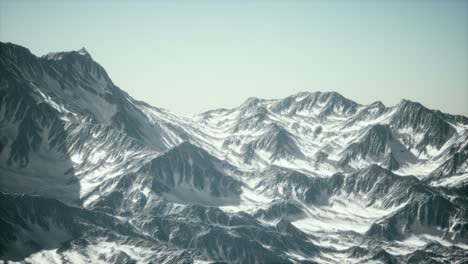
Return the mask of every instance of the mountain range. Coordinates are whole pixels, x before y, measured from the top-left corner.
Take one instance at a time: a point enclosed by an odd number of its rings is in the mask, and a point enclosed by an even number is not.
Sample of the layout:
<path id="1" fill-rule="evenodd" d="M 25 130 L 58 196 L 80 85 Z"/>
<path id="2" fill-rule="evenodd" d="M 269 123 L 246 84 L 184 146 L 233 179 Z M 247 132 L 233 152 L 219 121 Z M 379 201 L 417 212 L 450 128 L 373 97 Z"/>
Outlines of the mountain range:
<path id="1" fill-rule="evenodd" d="M 468 263 L 468 117 L 432 110 L 415 101 L 403 100 L 393 106 L 386 106 L 379 101 L 366 105 L 359 104 L 335 92 L 303 92 L 281 99 L 248 98 L 242 105 L 231 109 L 217 109 L 194 115 L 182 115 L 138 101 L 114 84 L 106 72 L 86 50 L 51 53 L 38 57 L 21 45 L 0 43 L 0 260 L 25 263 L 372 263 Z"/>

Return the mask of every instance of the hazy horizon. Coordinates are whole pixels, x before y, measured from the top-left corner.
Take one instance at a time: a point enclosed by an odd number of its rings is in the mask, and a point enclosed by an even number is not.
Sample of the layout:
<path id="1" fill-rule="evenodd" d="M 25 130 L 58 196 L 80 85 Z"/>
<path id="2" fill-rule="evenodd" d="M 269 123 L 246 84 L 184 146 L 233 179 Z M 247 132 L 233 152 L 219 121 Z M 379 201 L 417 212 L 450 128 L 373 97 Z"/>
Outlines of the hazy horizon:
<path id="1" fill-rule="evenodd" d="M 348 2 L 294 1 L 290 2 L 270 1 L 219 3 L 213 1 L 183 2 L 120 1 L 116 3 L 105 1 L 90 2 L 24 1 L 7 2 L 0 0 L 0 41 L 14 43 L 25 47 L 38 56 L 51 52 L 78 50 L 84 46 L 95 60 L 104 67 L 115 84 L 137 99 L 179 113 L 197 113 L 216 108 L 231 108 L 239 105 L 250 97 L 270 99 L 281 98 L 303 91 L 335 91 L 360 104 L 382 101 L 386 106 L 394 105 L 404 98 L 421 103 L 427 107 L 454 114 L 468 115 L 468 1 L 394 1 L 388 2 L 366 1 Z"/>

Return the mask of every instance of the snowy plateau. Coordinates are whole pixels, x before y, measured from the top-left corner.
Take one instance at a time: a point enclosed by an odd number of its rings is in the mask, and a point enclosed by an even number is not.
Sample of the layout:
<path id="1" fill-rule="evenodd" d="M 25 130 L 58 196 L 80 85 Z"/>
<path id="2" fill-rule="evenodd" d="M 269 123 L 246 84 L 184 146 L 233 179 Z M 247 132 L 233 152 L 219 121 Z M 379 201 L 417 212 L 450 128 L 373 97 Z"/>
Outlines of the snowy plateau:
<path id="1" fill-rule="evenodd" d="M 0 43 L 0 262 L 7 263 L 468 263 L 468 118 L 426 108 L 420 103 L 404 100 L 391 107 L 378 102 L 363 106 L 335 92 L 305 92 L 274 100 L 250 98 L 234 109 L 218 109 L 194 115 L 177 114 L 134 99 L 114 84 L 106 72 L 86 50 L 51 53 L 41 57 L 35 56 L 26 48 L 10 43 Z"/>

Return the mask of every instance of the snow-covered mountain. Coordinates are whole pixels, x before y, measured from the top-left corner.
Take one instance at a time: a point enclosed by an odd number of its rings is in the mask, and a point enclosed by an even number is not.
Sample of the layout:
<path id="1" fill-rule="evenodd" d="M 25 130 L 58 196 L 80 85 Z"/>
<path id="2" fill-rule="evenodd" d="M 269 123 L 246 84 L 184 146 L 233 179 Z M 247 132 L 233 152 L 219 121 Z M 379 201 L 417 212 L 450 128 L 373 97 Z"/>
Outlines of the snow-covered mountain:
<path id="1" fill-rule="evenodd" d="M 251 98 L 237 108 L 218 109 L 195 115 L 179 115 L 134 99 L 115 85 L 105 71 L 84 48 L 78 51 L 51 53 L 38 58 L 25 48 L 11 43 L 0 43 L 0 260 L 39 263 L 133 263 L 137 262 L 176 263 L 343 263 L 466 263 L 468 257 L 468 118 L 444 113 L 407 100 L 388 107 L 379 102 L 361 105 L 335 92 L 305 92 L 274 100 Z"/>

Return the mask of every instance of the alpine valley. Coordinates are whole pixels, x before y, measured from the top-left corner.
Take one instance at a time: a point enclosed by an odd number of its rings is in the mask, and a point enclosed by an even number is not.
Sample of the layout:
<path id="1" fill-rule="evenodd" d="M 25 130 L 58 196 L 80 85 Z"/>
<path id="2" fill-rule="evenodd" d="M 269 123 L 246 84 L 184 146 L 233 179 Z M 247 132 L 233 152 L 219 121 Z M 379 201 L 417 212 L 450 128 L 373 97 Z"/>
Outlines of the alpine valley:
<path id="1" fill-rule="evenodd" d="M 180 115 L 136 100 L 114 84 L 106 72 L 86 50 L 52 53 L 38 58 L 26 48 L 10 43 L 0 43 L 0 258 L 3 262 L 38 263 L 468 263 L 468 117 L 449 114 L 427 108 L 420 103 L 404 100 L 391 107 L 378 102 L 363 106 L 334 92 L 305 92 L 274 100 L 250 98 L 234 109 L 218 109 L 194 115 Z"/>

